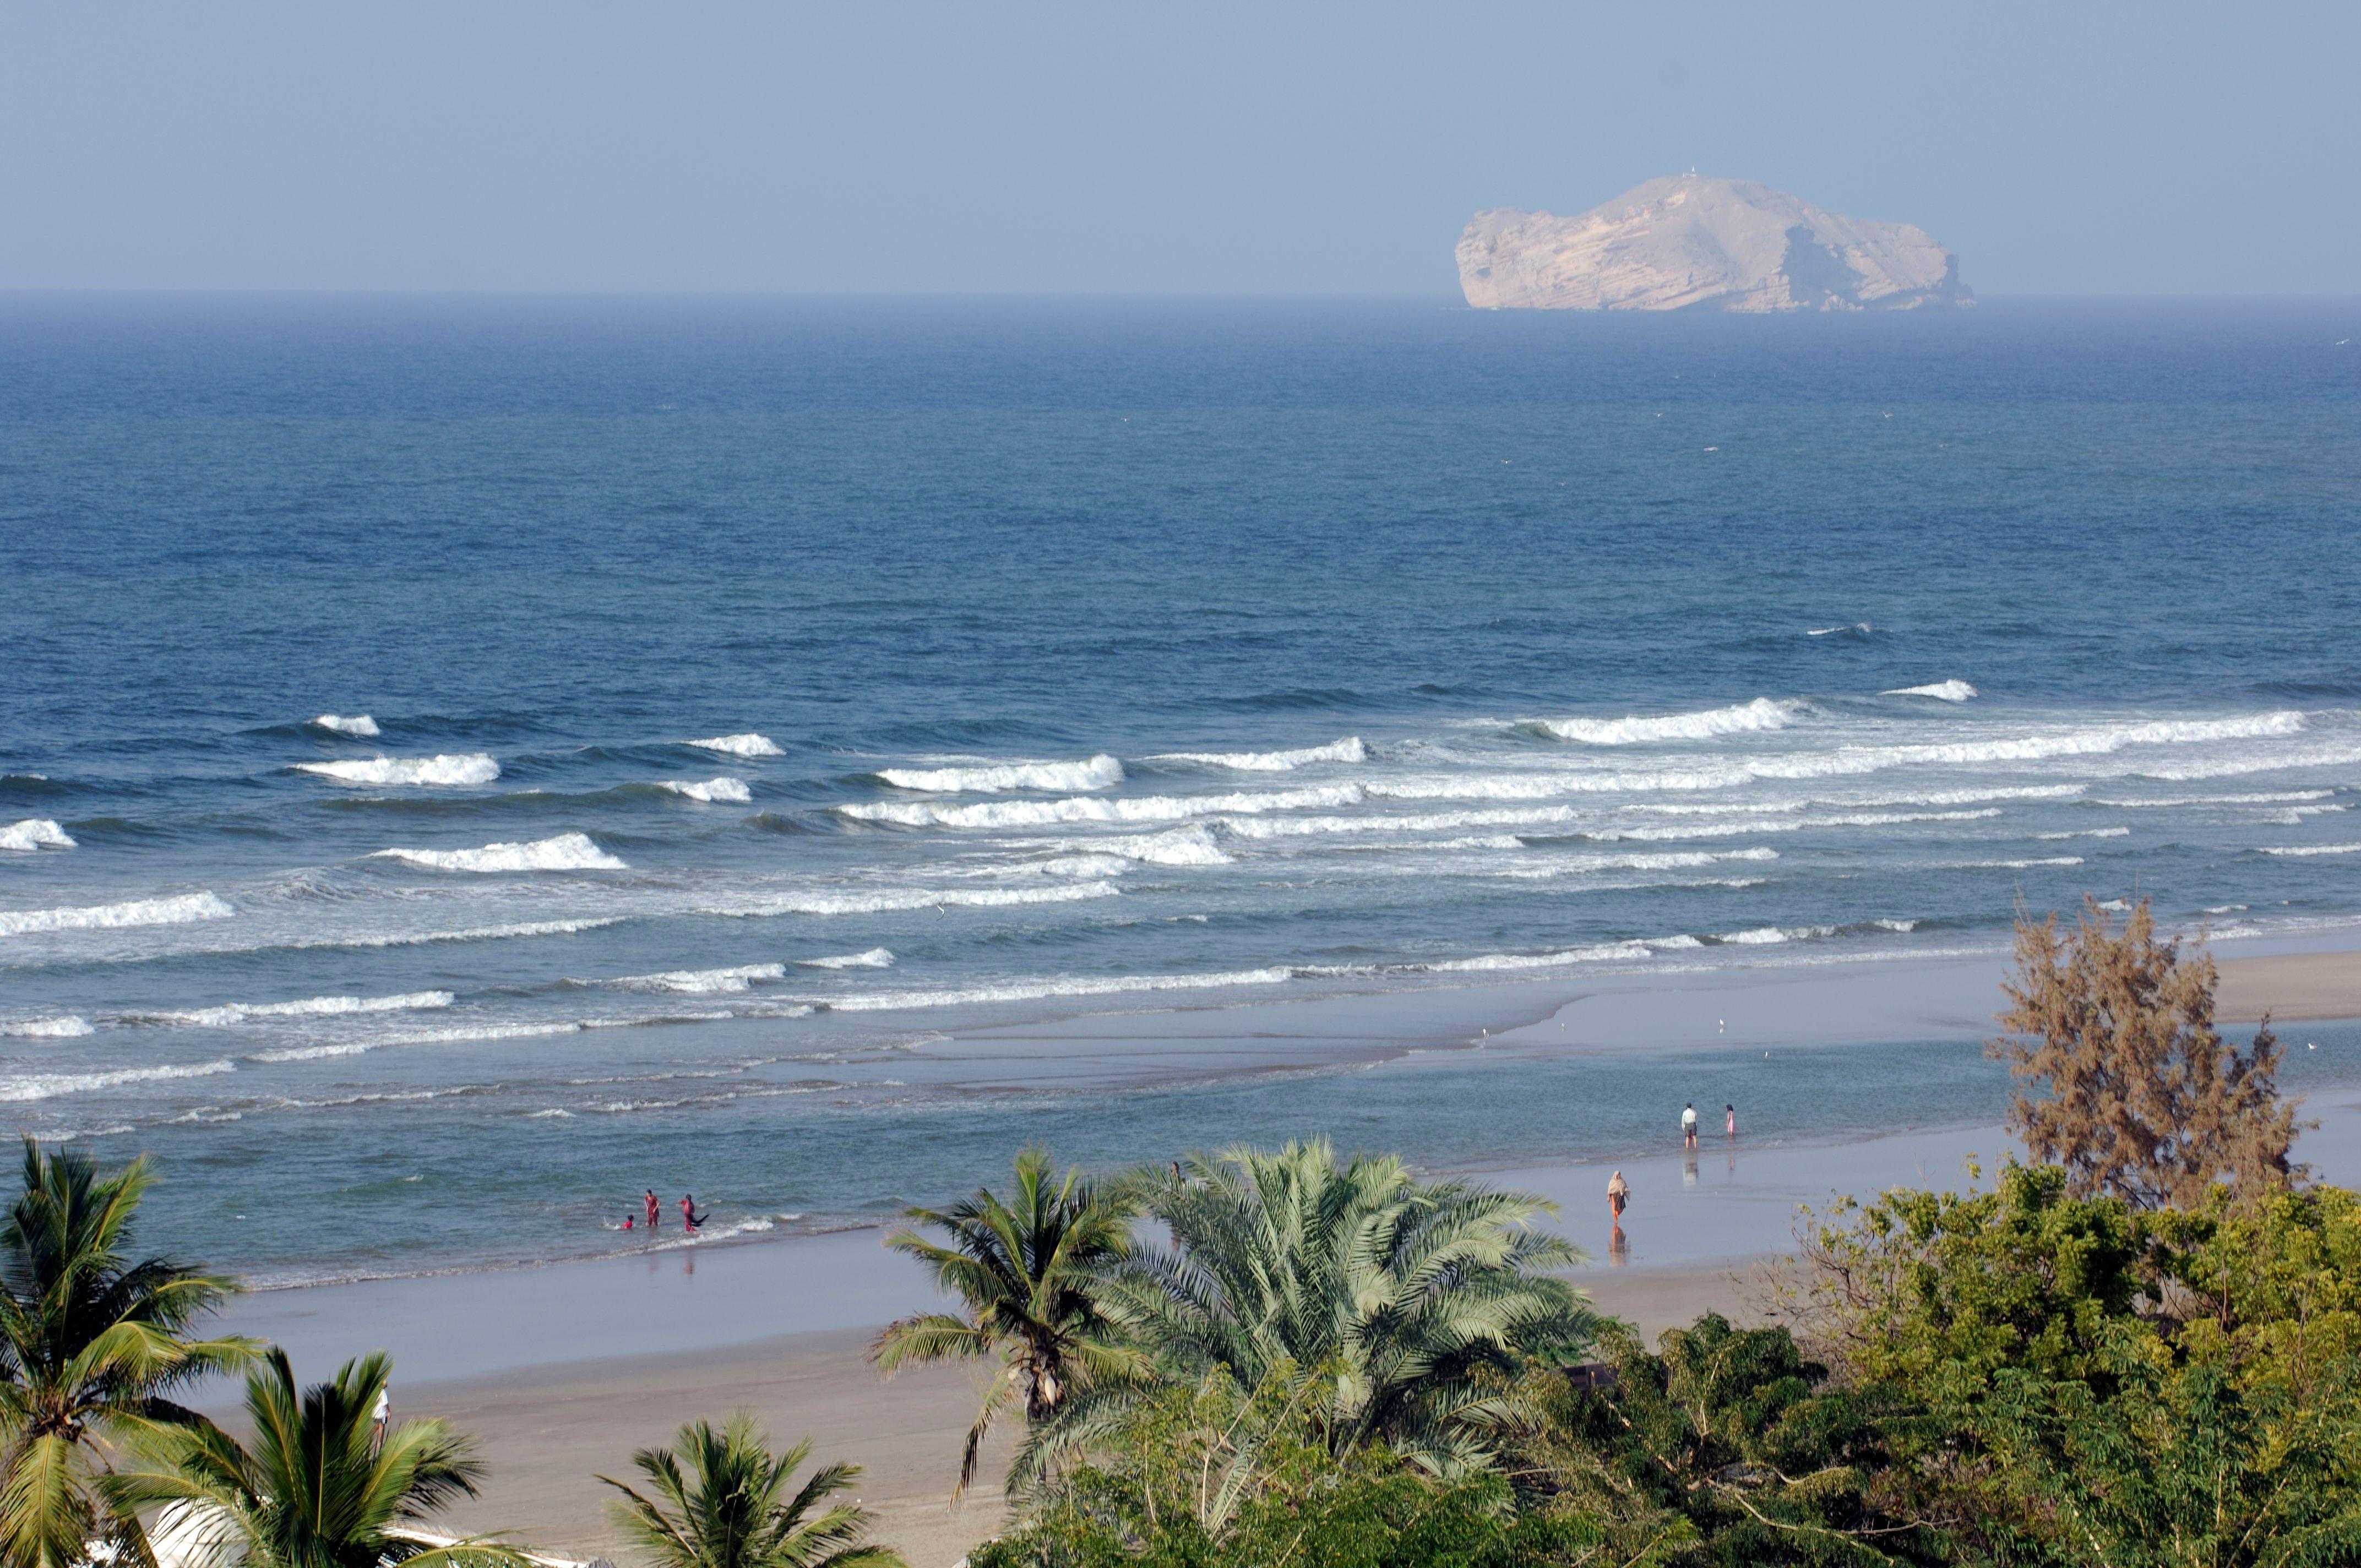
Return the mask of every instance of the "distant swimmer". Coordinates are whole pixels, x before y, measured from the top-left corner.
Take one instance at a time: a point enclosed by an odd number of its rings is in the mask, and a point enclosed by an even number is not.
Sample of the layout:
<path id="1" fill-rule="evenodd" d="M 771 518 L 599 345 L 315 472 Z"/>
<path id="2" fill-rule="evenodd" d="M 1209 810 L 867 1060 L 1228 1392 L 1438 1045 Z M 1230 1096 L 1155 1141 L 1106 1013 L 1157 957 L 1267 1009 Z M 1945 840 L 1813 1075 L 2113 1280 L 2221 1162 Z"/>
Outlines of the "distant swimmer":
<path id="1" fill-rule="evenodd" d="M 708 1212 L 699 1212 L 695 1206 L 693 1195 L 685 1194 L 680 1203 L 684 1224 L 687 1232 L 693 1234 L 698 1232 L 702 1224 L 708 1216 Z"/>
<path id="2" fill-rule="evenodd" d="M 1620 1219 L 1627 1205 L 1631 1188 L 1620 1169 L 1614 1172 L 1607 1188 L 1607 1193 L 1610 1210 L 1610 1217 L 1615 1225 L 1620 1227 Z"/>
<path id="3" fill-rule="evenodd" d="M 659 1228 L 660 1212 L 659 1201 L 652 1189 L 646 1190 L 644 1196 L 644 1214 L 646 1226 L 651 1232 Z"/>
<path id="4" fill-rule="evenodd" d="M 1697 1138 L 1698 1117 L 1693 1102 L 1686 1104 L 1681 1119 L 1681 1124 L 1686 1147 L 1692 1149 L 1697 1147 Z"/>

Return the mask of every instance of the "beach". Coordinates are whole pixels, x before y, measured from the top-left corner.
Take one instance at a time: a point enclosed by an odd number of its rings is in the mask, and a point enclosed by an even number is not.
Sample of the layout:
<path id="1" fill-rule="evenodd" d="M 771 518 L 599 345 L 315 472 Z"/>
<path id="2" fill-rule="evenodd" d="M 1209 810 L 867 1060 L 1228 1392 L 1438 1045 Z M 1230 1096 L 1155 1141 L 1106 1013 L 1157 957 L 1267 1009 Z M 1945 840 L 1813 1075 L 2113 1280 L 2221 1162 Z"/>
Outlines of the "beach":
<path id="1" fill-rule="evenodd" d="M 818 1454 L 864 1465 L 859 1494 L 917 1568 L 947 1568 L 1001 1519 L 991 1486 L 954 1508 L 950 1488 L 982 1373 L 963 1367 L 921 1368 L 881 1381 L 862 1354 L 880 1324 L 931 1303 L 916 1266 L 882 1248 L 877 1229 L 737 1244 L 672 1245 L 633 1255 L 530 1267 L 261 1291 L 236 1303 L 229 1326 L 285 1344 L 306 1376 L 364 1347 L 393 1353 L 399 1413 L 442 1416 L 479 1439 L 493 1468 L 482 1497 L 453 1511 L 454 1522 L 586 1558 L 615 1551 L 597 1474 L 628 1479 L 632 1449 L 667 1441 L 682 1422 L 748 1407 L 784 1442 L 810 1436 Z M 1599 1308 L 1653 1335 L 1710 1310 L 1747 1320 L 1763 1267 L 1791 1245 L 1801 1212 L 1897 1185 L 1959 1185 L 1997 1165 L 2009 1143 L 1994 1123 L 1861 1129 L 1852 1138 L 1792 1140 L 1743 1116 L 1738 1139 L 1724 1137 L 1718 1104 L 1708 1104 L 1700 1150 L 1683 1153 L 1665 1109 L 1662 1139 L 1613 1158 L 1475 1165 L 1467 1173 L 1549 1198 L 1565 1234 L 1592 1255 L 1575 1277 Z M 1431 1018 L 1479 1020 L 1465 1050 L 1400 1058 L 1389 1069 L 1443 1084 L 1527 1058 L 1594 1061 L 1634 1052 L 1710 1062 L 1732 1019 L 1772 1058 L 1819 1040 L 1850 1041 L 1855 1069 L 1882 1070 L 1896 1050 L 1973 1034 L 1997 997 L 1997 958 L 1901 965 L 1867 964 L 1659 975 L 1569 996 L 1529 986 L 1421 993 Z M 1088 1045 L 1116 1057 L 1145 1040 L 1242 1044 L 1336 1027 L 1339 1003 L 1301 1004 L 1292 1021 L 1269 1005 L 1076 1021 L 1055 1029 L 987 1029 L 946 1049 Z M 2253 951 L 2254 943 L 2224 945 L 2224 1019 L 2268 1008 L 2283 1019 L 2361 1017 L 2361 969 L 2351 951 Z M 2335 1073 L 2305 1108 L 2321 1124 L 2298 1149 L 2327 1180 L 2361 1180 L 2361 1074 Z M 1609 1168 L 1623 1170 L 1634 1191 L 1620 1254 L 1612 1247 L 1601 1197 Z M 2290 1036 L 2310 1071 L 2320 1053 Z"/>

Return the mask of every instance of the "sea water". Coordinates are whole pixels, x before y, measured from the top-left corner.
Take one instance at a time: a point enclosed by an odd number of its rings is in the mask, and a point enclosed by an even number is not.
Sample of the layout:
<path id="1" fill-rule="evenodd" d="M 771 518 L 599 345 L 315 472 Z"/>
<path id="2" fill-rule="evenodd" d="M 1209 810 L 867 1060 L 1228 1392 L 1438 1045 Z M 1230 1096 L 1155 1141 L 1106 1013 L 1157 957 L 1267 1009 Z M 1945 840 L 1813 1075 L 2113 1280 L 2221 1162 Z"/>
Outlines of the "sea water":
<path id="1" fill-rule="evenodd" d="M 2351 305 L 1993 305 L 1941 318 L 1598 318 L 1468 313 L 1437 303 L 14 299 L 0 302 L 0 1106 L 18 1131 L 159 1158 L 175 1245 L 272 1280 L 467 1266 L 603 1251 L 637 1191 L 695 1190 L 737 1235 L 850 1222 L 983 1180 L 1029 1136 L 1102 1161 L 1312 1129 L 1462 1164 L 1622 1147 L 1659 1086 L 1588 1072 L 1377 1069 L 1366 1040 L 1180 1052 L 1099 1046 L 1078 1016 L 1689 966 L 1842 961 L 1998 949 L 2015 912 L 2148 894 L 2173 925 L 2231 935 L 2334 929 L 2361 918 L 2361 373 Z M 1770 1135 L 1993 1113 L 2000 1080 L 1966 1052 L 1850 1051 L 1842 1067 L 1758 1085 L 1749 1121 Z M 980 1030 L 1049 1027 L 1072 1048 L 999 1051 Z"/>

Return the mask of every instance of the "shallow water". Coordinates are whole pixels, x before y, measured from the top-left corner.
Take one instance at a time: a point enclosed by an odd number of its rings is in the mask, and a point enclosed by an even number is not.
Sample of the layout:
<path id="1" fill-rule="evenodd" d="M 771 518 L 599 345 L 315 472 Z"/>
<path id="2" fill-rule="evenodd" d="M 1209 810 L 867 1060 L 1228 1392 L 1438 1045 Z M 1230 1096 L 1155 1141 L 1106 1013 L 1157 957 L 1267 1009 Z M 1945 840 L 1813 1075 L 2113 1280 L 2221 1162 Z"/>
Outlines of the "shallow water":
<path id="1" fill-rule="evenodd" d="M 977 1020 L 1679 964 L 1989 949 L 2020 893 L 2037 907 L 2147 892 L 2169 916 L 2235 934 L 2351 923 L 2361 857 L 2361 561 L 2350 547 L 2361 465 L 2349 306 L 1991 308 L 1960 319 L 1578 321 L 1371 304 L 15 301 L 0 309 L 0 1091 L 16 1126 L 164 1159 L 192 1248 L 277 1276 L 446 1266 L 585 1251 L 642 1185 L 708 1194 L 728 1223 L 818 1224 L 974 1180 L 1021 1138 L 1145 1153 L 1360 1115 L 1329 1077 L 1239 1083 L 1269 1052 L 1219 1063 L 1027 1059 L 1013 1085 L 991 1063 L 914 1047 Z M 1960 1088 L 1901 1052 L 1868 1053 L 1810 1095 L 1877 1116 L 1949 1118 Z M 1480 1096 L 1438 1095 L 1448 1113 L 1376 1122 L 1427 1159 L 1459 1160 L 1498 1136 Z M 1810 1124 L 1809 1097 L 1765 1085 L 1767 1113 Z M 1577 1135 L 1613 1148 L 1621 1110 Z"/>

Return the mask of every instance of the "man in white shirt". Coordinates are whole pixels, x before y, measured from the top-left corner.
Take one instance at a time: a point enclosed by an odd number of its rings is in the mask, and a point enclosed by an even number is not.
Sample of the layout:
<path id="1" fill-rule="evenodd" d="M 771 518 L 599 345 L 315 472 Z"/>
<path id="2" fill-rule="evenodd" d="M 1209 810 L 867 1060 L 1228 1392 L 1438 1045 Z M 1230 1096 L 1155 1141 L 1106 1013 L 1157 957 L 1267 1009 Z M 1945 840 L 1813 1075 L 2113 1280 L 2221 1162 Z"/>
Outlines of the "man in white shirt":
<path id="1" fill-rule="evenodd" d="M 1698 1118 L 1693 1102 L 1686 1105 L 1681 1119 L 1686 1148 L 1694 1149 L 1697 1146 L 1697 1133 Z"/>

